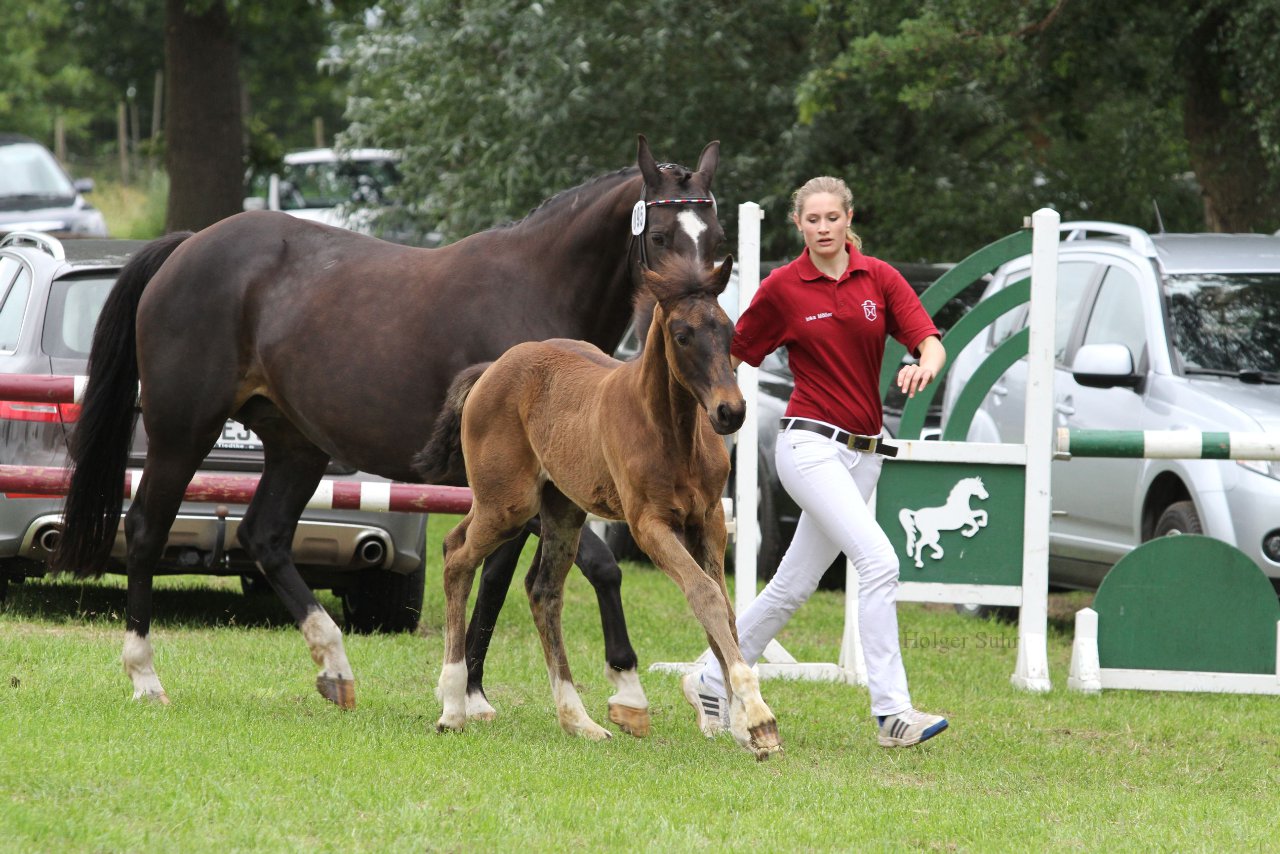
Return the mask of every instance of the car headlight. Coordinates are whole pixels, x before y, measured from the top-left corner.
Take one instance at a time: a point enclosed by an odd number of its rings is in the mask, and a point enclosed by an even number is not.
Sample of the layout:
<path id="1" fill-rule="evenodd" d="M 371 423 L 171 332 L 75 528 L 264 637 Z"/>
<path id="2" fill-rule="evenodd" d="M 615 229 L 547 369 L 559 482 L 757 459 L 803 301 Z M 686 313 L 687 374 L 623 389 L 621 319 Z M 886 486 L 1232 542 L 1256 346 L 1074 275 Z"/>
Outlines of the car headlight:
<path id="1" fill-rule="evenodd" d="M 72 222 L 70 231 L 74 234 L 87 237 L 106 237 L 108 233 L 104 218 L 100 211 L 94 209 L 84 211 Z"/>
<path id="2" fill-rule="evenodd" d="M 1280 461 L 1258 460 L 1242 460 L 1235 460 L 1240 466 L 1244 468 L 1274 479 L 1280 480 Z"/>

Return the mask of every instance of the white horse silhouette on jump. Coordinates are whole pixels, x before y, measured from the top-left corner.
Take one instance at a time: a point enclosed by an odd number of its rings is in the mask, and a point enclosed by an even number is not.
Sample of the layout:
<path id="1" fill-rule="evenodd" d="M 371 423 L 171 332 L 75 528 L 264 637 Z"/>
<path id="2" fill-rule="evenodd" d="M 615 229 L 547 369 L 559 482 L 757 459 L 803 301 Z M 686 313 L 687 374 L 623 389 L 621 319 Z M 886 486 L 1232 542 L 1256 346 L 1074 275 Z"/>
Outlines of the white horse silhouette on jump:
<path id="1" fill-rule="evenodd" d="M 960 480 L 951 490 L 945 505 L 941 507 L 928 507 L 915 510 L 904 508 L 899 512 L 899 519 L 907 538 L 907 555 L 914 560 L 914 566 L 923 568 L 922 553 L 925 547 L 931 548 L 931 558 L 936 560 L 943 557 L 944 551 L 940 544 L 940 533 L 945 530 L 955 530 L 968 525 L 962 533 L 964 537 L 972 537 L 989 522 L 987 510 L 970 508 L 969 503 L 971 498 L 987 499 L 989 495 L 980 477 L 969 477 Z"/>

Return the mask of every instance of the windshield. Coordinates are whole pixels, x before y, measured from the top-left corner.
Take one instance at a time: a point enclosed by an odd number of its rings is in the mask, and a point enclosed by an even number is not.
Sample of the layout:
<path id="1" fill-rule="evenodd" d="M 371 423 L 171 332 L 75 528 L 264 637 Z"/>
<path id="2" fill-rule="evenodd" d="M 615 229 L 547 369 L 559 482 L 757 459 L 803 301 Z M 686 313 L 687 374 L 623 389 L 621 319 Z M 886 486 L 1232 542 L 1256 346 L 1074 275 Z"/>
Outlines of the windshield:
<path id="1" fill-rule="evenodd" d="M 1280 371 L 1280 273 L 1246 273 L 1224 274 L 1201 273 L 1169 276 L 1164 284 L 1170 312 L 1171 344 L 1187 372 L 1223 372 L 1234 376 L 1246 371 L 1273 374 Z"/>
<path id="2" fill-rule="evenodd" d="M 395 164 L 387 160 L 365 161 L 333 161 L 317 163 L 285 165 L 280 173 L 281 184 L 280 199 L 281 208 L 285 210 L 308 208 L 329 208 L 351 203 L 385 204 L 388 189 L 398 182 L 399 176 Z"/>
<path id="3" fill-rule="evenodd" d="M 15 143 L 0 146 L 0 205 L 10 205 L 17 202 L 39 199 L 73 199 L 76 192 L 66 175 L 46 149 L 36 143 Z"/>

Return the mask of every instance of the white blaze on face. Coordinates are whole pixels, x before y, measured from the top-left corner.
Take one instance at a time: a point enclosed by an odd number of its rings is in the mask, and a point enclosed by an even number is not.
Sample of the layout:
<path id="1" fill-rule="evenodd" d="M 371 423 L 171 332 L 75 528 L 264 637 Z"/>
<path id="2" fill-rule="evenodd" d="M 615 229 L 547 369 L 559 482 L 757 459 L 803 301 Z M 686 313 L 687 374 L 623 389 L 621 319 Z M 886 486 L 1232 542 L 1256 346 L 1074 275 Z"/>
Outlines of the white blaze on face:
<path id="1" fill-rule="evenodd" d="M 683 211 L 677 215 L 677 221 L 681 228 L 689 237 L 694 246 L 695 260 L 700 260 L 698 249 L 698 241 L 700 236 L 707 228 L 707 224 L 692 211 Z"/>

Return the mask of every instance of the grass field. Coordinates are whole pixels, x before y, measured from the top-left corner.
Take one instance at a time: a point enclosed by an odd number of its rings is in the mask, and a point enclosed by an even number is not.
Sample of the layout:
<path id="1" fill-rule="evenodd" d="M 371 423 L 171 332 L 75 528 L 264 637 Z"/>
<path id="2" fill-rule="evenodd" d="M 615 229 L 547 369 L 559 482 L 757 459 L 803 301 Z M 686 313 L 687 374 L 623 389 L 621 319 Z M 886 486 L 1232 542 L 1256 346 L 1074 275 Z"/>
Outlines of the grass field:
<path id="1" fill-rule="evenodd" d="M 1115 692 L 1089 698 L 1066 691 L 1071 600 L 1060 604 L 1049 638 L 1054 691 L 1041 696 L 1017 692 L 1007 683 L 1017 654 L 1014 627 L 966 620 L 939 606 L 902 605 L 904 655 L 917 705 L 950 716 L 952 729 L 917 749 L 886 751 L 876 746 L 865 689 L 831 684 L 765 681 L 764 694 L 779 719 L 786 755 L 758 764 L 726 736 L 710 742 L 697 733 L 673 675 L 645 674 L 655 733 L 643 741 L 620 735 L 601 745 L 570 739 L 557 728 L 539 647 L 520 585 L 515 585 L 492 647 L 487 682 L 500 719 L 446 736 L 433 731 L 440 709 L 433 692 L 441 658 L 442 597 L 437 572 L 429 574 L 425 622 L 418 636 L 350 636 L 346 645 L 358 679 L 358 709 L 344 713 L 320 699 L 303 642 L 274 600 L 245 599 L 235 583 L 202 578 L 170 579 L 156 592 L 156 665 L 174 705 L 134 704 L 119 664 L 124 596 L 122 580 L 33 582 L 11 589 L 0 623 L 0 851 L 533 851 L 584 850 L 716 851 L 947 850 L 1267 850 L 1280 838 L 1280 731 L 1276 698 Z M 690 659 L 705 644 L 674 584 L 647 566 L 629 565 L 624 590 L 630 628 L 643 662 Z M 601 637 L 591 587 L 575 572 L 569 586 L 565 632 L 585 703 L 600 722 L 610 689 L 602 674 Z M 842 596 L 819 592 L 781 638 L 801 660 L 832 660 L 840 636 Z M 433 543 L 451 519 L 432 522 Z"/>

